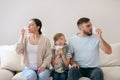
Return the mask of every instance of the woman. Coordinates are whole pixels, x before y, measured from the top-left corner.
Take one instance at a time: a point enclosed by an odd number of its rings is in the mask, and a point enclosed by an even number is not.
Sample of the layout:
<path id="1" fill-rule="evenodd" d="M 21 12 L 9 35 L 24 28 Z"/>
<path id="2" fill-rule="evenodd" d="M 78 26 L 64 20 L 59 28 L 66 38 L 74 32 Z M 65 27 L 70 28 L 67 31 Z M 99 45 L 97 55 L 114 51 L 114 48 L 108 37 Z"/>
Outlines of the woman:
<path id="1" fill-rule="evenodd" d="M 52 55 L 51 50 L 51 45 L 49 39 L 42 35 L 41 29 L 42 25 L 41 21 L 38 19 L 34 19 L 36 18 L 32 19 L 31 19 L 28 24 L 28 29 L 29 33 L 26 37 L 25 34 L 25 29 L 22 29 L 20 33 L 21 37 L 20 40 L 21 41 L 17 44 L 16 51 L 18 54 L 22 54 L 23 58 L 23 63 L 25 67 L 23 71 L 22 70 L 22 74 L 25 79 L 26 80 L 49 80 L 49 77 L 50 73 L 48 68 L 50 64 Z"/>

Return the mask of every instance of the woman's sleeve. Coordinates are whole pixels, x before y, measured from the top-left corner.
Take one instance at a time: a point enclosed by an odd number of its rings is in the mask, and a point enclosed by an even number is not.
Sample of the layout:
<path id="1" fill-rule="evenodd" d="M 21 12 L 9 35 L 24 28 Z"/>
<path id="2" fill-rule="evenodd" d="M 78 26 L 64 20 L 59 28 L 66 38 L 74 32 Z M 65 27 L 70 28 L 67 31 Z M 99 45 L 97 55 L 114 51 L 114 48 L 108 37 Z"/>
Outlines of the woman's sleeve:
<path id="1" fill-rule="evenodd" d="M 19 54 L 23 54 L 25 49 L 25 38 L 20 38 L 16 46 L 16 53 Z"/>
<path id="2" fill-rule="evenodd" d="M 49 40 L 47 40 L 46 43 L 46 52 L 45 53 L 43 62 L 42 66 L 45 67 L 49 67 L 49 66 L 51 62 L 52 55 L 51 44 Z"/>

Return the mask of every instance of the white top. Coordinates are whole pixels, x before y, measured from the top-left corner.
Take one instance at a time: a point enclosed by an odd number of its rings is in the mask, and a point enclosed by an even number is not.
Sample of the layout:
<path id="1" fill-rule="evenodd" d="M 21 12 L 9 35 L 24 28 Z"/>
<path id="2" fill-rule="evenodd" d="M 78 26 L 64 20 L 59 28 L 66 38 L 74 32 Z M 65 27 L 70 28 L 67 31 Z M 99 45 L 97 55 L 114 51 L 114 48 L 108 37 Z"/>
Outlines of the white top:
<path id="1" fill-rule="evenodd" d="M 69 41 L 69 51 L 68 56 L 71 57 L 71 54 L 69 53 L 73 53 L 74 55 L 74 59 L 77 64 L 81 66 L 80 67 L 86 68 L 91 67 L 99 67 L 100 66 L 99 55 L 99 48 L 100 44 L 99 40 L 98 40 L 96 35 L 94 35 L 86 37 L 80 37 L 77 35 L 73 36 Z"/>
<path id="2" fill-rule="evenodd" d="M 37 50 L 38 52 L 37 48 L 38 50 L 38 45 L 32 45 L 28 40 L 27 48 L 27 52 L 29 65 L 27 67 L 31 69 L 35 70 L 39 69 L 37 67 L 37 52 L 38 54 Z"/>

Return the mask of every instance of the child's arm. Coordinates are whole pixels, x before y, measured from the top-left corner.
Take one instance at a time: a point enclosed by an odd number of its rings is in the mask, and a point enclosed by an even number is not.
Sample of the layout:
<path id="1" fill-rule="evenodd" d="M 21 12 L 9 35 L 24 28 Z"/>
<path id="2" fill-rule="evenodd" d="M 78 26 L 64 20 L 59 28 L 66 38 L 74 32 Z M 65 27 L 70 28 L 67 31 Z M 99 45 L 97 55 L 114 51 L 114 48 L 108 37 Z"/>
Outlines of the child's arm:
<path id="1" fill-rule="evenodd" d="M 53 66 L 59 61 L 60 55 L 58 55 L 54 58 L 52 58 L 52 66 Z"/>
<path id="2" fill-rule="evenodd" d="M 57 52 L 59 51 L 56 51 L 57 55 L 55 57 L 55 51 L 51 54 L 54 54 L 52 58 L 52 62 L 51 63 L 53 67 L 59 60 L 60 56 L 61 55 Z"/>
<path id="3" fill-rule="evenodd" d="M 65 66 L 68 67 L 70 59 L 68 59 L 64 56 L 66 55 L 63 55 L 61 56 Z"/>
<path id="4" fill-rule="evenodd" d="M 65 55 L 64 54 L 63 50 L 61 49 L 59 49 L 60 54 L 62 59 L 65 66 L 68 67 L 70 59 L 67 59 Z"/>

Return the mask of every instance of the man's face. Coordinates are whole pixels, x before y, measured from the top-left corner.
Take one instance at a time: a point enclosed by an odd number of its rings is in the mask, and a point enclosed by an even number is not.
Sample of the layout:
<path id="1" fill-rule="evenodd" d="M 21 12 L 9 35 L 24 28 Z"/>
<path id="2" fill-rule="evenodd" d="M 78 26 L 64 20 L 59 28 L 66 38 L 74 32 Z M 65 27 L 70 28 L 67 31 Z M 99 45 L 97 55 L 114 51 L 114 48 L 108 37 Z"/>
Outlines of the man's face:
<path id="1" fill-rule="evenodd" d="M 84 23 L 80 25 L 79 26 L 80 31 L 82 31 L 85 35 L 90 36 L 92 35 L 92 25 L 90 21 L 86 22 L 88 23 Z"/>

